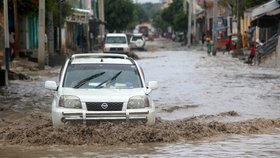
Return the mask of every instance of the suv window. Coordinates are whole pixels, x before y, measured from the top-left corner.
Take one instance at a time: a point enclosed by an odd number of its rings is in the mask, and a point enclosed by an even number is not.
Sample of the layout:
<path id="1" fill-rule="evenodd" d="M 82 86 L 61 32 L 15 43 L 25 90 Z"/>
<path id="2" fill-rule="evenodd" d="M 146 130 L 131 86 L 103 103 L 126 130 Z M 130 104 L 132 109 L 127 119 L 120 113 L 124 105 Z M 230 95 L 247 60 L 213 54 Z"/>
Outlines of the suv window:
<path id="1" fill-rule="evenodd" d="M 111 44 L 114 43 L 124 44 L 127 43 L 126 38 L 122 36 L 116 36 L 112 37 L 106 37 L 106 39 L 105 43 Z"/>
<path id="2" fill-rule="evenodd" d="M 143 40 L 141 36 L 133 36 L 132 39 L 132 41 L 137 41 L 139 39 Z"/>
<path id="3" fill-rule="evenodd" d="M 91 76 L 96 74 L 100 74 L 99 76 L 88 81 L 80 87 L 79 88 L 91 89 L 98 88 L 120 88 L 124 89 L 137 88 L 141 88 L 143 87 L 138 70 L 135 65 L 127 64 L 71 64 L 73 65 L 69 65 L 66 71 L 64 80 L 63 87 L 75 87 L 78 83 L 79 82 Z M 106 81 L 110 82 L 110 80 L 115 77 L 117 77 L 110 83 L 111 87 L 105 87 L 105 83 L 102 87 L 100 84 Z M 100 85 L 99 87 L 96 86 Z"/>

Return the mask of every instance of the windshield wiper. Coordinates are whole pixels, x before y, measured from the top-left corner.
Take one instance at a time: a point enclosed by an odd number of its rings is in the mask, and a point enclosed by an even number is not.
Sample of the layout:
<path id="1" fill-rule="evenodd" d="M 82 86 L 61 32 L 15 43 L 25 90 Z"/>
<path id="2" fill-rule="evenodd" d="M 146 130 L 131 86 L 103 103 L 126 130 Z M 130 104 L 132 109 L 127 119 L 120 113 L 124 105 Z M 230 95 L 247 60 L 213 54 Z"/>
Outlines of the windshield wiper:
<path id="1" fill-rule="evenodd" d="M 98 73 L 90 76 L 78 82 L 73 88 L 79 88 L 89 81 L 102 75 L 106 73 L 104 72 L 100 72 L 102 73 Z"/>
<path id="2" fill-rule="evenodd" d="M 119 72 L 111 78 L 107 80 L 106 80 L 95 87 L 96 88 L 101 88 L 103 84 L 108 83 L 109 84 L 117 78 L 122 72 L 121 70 L 120 72 Z"/>

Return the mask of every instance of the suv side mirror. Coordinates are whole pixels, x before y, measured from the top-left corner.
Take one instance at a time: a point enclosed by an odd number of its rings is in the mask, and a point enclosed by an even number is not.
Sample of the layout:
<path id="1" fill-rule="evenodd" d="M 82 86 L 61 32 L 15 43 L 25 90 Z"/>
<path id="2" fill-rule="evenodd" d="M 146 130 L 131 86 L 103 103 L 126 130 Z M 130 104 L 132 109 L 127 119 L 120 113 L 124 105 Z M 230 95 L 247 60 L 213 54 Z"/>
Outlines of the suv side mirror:
<path id="1" fill-rule="evenodd" d="M 152 90 L 154 90 L 158 88 L 158 82 L 156 81 L 150 81 L 148 84 L 148 88 Z"/>
<path id="2" fill-rule="evenodd" d="M 57 90 L 58 87 L 56 82 L 54 81 L 46 81 L 45 84 L 45 88 L 48 89 L 53 90 Z"/>
<path id="3" fill-rule="evenodd" d="M 152 93 L 151 92 L 151 91 L 157 89 L 158 87 L 158 82 L 156 81 L 150 81 L 148 84 L 146 94 Z"/>

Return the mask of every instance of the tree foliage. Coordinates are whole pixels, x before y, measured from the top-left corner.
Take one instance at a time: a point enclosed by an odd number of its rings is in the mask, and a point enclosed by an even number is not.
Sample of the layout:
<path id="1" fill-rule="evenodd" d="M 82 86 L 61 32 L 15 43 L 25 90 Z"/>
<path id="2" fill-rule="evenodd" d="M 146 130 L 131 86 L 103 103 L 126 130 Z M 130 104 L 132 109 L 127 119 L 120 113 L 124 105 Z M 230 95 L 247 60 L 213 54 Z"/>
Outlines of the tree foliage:
<path id="1" fill-rule="evenodd" d="M 20 16 L 36 16 L 38 15 L 39 1 L 40 0 L 17 0 L 18 14 Z M 59 14 L 58 5 L 58 0 L 47 0 L 46 3 L 46 10 L 48 11 L 52 11 L 54 16 L 54 19 L 58 19 L 58 12 Z M 64 21 L 66 17 L 67 16 L 72 14 L 71 8 L 73 7 L 69 4 L 70 3 L 64 1 L 62 4 L 62 21 Z M 13 8 L 13 0 L 8 0 L 9 8 Z M 2 10 L 3 6 L 3 0 L 0 0 L 0 7 Z M 57 24 L 56 21 L 55 24 Z"/>
<path id="2" fill-rule="evenodd" d="M 123 30 L 126 30 L 131 22 L 133 22 L 135 18 L 134 15 L 134 9 L 135 7 L 132 1 L 130 0 L 105 0 L 104 3 L 105 12 L 105 16 L 107 24 L 106 27 L 109 31 L 110 32 L 116 31 L 119 32 Z"/>
<path id="3" fill-rule="evenodd" d="M 18 10 L 19 14 L 22 15 L 33 15 L 38 13 L 38 7 L 39 1 L 37 0 L 17 0 Z M 13 0 L 8 0 L 8 6 L 9 8 L 13 8 Z M 0 7 L 1 11 L 2 11 L 4 3 L 4 0 L 0 0 Z"/>
<path id="4" fill-rule="evenodd" d="M 186 14 L 183 12 L 178 12 L 178 13 L 174 15 L 173 23 L 174 25 L 173 24 L 173 29 L 177 31 L 185 31 L 187 27 L 187 25 L 188 23 Z"/>
<path id="5" fill-rule="evenodd" d="M 17 1 L 18 5 L 18 14 L 20 15 L 29 16 L 33 16 L 38 14 L 39 0 L 19 0 Z M 9 0 L 9 3 L 12 3 L 12 0 Z"/>
<path id="6" fill-rule="evenodd" d="M 169 6 L 169 7 L 163 10 L 161 14 L 162 19 L 171 26 L 172 26 L 174 30 L 179 31 L 185 31 L 187 27 L 186 28 L 187 24 L 188 18 L 186 13 L 184 12 L 183 7 L 183 0 L 174 0 Z"/>
<path id="7" fill-rule="evenodd" d="M 161 13 L 162 14 L 160 10 L 159 12 L 154 15 L 152 23 L 155 28 L 159 28 L 163 31 L 167 31 L 167 29 L 169 25 L 169 23 L 168 23 L 162 19 Z"/>
<path id="8" fill-rule="evenodd" d="M 153 3 L 147 2 L 149 3 L 145 3 L 141 4 L 141 5 L 144 10 L 146 14 L 149 18 L 150 19 L 152 19 L 160 10 L 161 4 L 159 3 Z"/>
<path id="9" fill-rule="evenodd" d="M 56 0 L 48 0 L 46 4 L 46 10 L 52 12 L 53 12 L 54 20 L 54 26 L 58 26 L 58 21 L 59 11 L 60 13 L 59 8 L 59 2 Z M 62 21 L 62 25 L 65 21 L 66 17 L 72 14 L 74 12 L 71 9 L 72 7 L 70 3 L 66 1 L 62 2 L 61 3 L 61 9 Z"/>
<path id="10" fill-rule="evenodd" d="M 140 21 L 140 23 L 143 22 L 149 22 L 149 17 L 147 13 L 144 9 L 143 5 L 139 4 L 135 4 L 134 8 L 135 7 L 134 13 L 135 11 L 134 15 L 135 13 L 135 21 L 139 23 Z"/>

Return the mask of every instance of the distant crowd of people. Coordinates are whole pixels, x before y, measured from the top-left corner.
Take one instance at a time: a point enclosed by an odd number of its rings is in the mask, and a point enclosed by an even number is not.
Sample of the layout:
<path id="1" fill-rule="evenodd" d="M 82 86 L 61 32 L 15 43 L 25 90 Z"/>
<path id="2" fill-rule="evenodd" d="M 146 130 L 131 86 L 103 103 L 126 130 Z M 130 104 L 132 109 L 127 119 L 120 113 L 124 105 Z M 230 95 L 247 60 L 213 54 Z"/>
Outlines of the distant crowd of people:
<path id="1" fill-rule="evenodd" d="M 254 41 L 254 33 L 256 28 L 251 26 L 249 26 L 247 30 L 241 35 L 242 37 L 242 41 L 241 46 L 243 49 L 247 49 L 246 48 L 250 50 L 250 53 L 246 62 L 247 63 L 252 64 L 255 56 L 255 49 L 256 45 Z M 223 38 L 225 41 L 225 45 L 223 46 L 225 49 L 225 51 L 229 52 L 232 50 L 237 48 L 237 40 L 236 41 L 233 41 L 232 37 L 235 36 L 236 38 L 237 39 L 237 34 L 232 34 L 234 35 L 230 35 L 226 38 L 220 37 L 218 38 Z M 213 50 L 214 44 L 212 40 L 211 34 L 206 35 L 205 33 L 202 33 L 201 40 L 202 45 L 204 46 L 205 41 L 206 42 L 207 52 L 209 56 L 211 54 Z"/>

